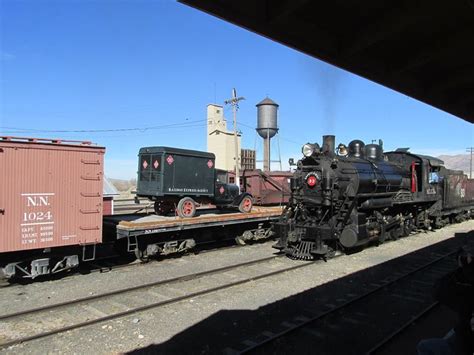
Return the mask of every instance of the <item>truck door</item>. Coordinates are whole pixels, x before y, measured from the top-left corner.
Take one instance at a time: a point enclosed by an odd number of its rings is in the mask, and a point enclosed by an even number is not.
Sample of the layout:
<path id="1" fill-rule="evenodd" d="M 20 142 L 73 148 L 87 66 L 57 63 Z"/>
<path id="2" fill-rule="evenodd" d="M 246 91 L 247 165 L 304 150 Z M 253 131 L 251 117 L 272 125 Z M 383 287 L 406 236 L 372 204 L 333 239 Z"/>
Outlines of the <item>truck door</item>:
<path id="1" fill-rule="evenodd" d="M 228 188 L 228 173 L 225 171 L 216 169 L 216 176 L 214 196 L 215 196 L 215 203 L 218 204 L 225 204 L 229 203 L 229 192 L 227 186 Z"/>

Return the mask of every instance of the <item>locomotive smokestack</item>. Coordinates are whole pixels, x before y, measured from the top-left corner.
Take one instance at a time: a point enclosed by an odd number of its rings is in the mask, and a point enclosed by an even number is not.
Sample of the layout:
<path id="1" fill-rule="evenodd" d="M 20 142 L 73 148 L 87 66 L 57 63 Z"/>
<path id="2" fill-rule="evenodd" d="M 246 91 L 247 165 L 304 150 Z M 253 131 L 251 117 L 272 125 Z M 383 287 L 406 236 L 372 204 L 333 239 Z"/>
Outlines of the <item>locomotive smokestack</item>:
<path id="1" fill-rule="evenodd" d="M 324 135 L 323 137 L 323 141 L 322 152 L 330 155 L 334 155 L 335 149 L 335 136 L 333 135 Z"/>

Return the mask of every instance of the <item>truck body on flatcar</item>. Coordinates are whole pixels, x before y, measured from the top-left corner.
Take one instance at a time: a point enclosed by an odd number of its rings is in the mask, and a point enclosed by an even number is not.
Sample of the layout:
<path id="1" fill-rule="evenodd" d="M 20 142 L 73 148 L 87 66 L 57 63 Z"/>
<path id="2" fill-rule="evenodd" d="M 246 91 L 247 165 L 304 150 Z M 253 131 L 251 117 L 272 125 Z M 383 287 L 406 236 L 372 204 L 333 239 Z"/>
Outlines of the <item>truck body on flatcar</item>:
<path id="1" fill-rule="evenodd" d="M 203 203 L 211 203 L 219 207 L 230 207 L 237 208 L 242 212 L 250 212 L 252 205 L 252 199 L 250 194 L 246 193 L 241 194 L 238 186 L 227 183 L 226 171 L 215 169 L 215 154 L 199 151 L 159 146 L 161 147 L 144 147 L 139 150 L 139 160 L 137 186 L 137 197 L 146 197 L 155 202 L 155 213 L 160 214 L 166 214 L 175 210 L 180 217 L 193 217 L 196 211 L 196 204 Z"/>

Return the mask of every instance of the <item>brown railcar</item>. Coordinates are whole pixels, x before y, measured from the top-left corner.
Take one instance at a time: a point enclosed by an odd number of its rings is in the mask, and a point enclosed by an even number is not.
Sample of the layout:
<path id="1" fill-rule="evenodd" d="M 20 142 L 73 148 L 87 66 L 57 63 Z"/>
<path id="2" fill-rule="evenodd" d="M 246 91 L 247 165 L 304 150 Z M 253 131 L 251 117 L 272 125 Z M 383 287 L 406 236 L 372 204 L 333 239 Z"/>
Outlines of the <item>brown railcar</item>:
<path id="1" fill-rule="evenodd" d="M 78 245 L 98 244 L 102 242 L 102 205 L 103 183 L 103 163 L 105 148 L 93 145 L 89 142 L 68 141 L 28 138 L 0 137 L 0 253 L 39 249 Z"/>

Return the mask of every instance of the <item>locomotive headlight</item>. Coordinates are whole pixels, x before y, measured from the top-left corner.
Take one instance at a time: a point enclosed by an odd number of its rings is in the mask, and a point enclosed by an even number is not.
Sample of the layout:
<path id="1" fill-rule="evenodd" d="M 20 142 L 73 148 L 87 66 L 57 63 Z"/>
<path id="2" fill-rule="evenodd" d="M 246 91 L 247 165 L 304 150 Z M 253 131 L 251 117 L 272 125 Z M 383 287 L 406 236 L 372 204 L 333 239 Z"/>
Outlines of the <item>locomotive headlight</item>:
<path id="1" fill-rule="evenodd" d="M 304 144 L 302 148 L 302 153 L 305 157 L 309 157 L 313 155 L 316 151 L 316 147 L 314 144 L 306 143 L 308 144 Z"/>

